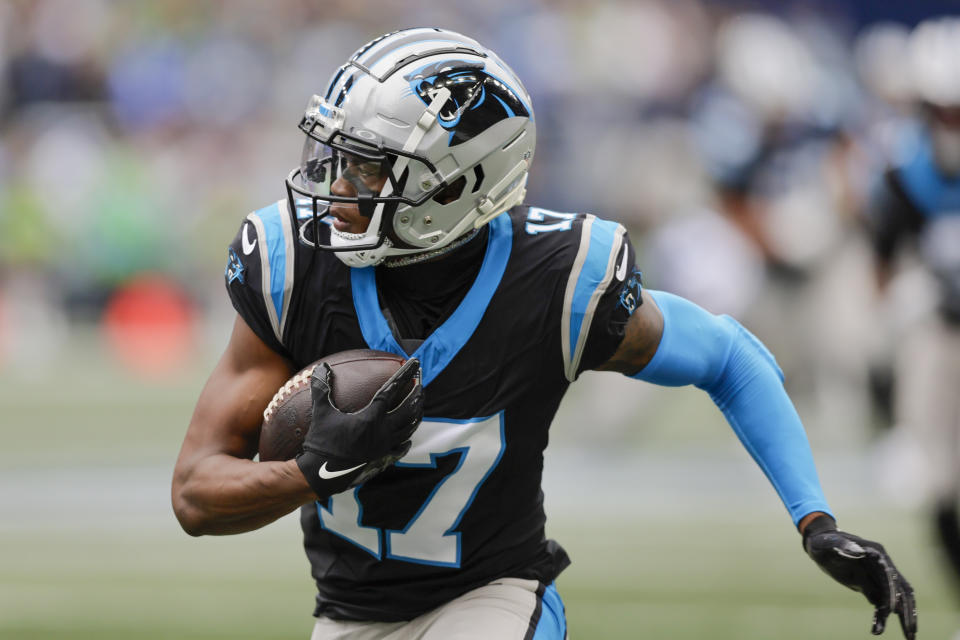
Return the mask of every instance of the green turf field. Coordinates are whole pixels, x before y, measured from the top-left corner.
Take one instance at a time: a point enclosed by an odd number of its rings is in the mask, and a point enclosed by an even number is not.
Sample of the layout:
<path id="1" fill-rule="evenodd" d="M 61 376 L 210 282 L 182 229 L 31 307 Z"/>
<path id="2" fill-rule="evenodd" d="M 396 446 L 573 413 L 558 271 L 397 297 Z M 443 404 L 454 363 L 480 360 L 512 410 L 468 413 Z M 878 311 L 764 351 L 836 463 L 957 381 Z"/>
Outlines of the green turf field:
<path id="1" fill-rule="evenodd" d="M 190 538 L 180 531 L 169 508 L 168 479 L 206 364 L 173 381 L 138 382 L 109 364 L 82 357 L 55 375 L 63 383 L 56 394 L 50 384 L 0 371 L 0 404 L 4 410 L 0 478 L 0 638 L 308 638 L 313 594 L 296 520 L 289 516 L 257 532 L 224 538 Z M 868 638 L 870 611 L 862 597 L 833 583 L 806 558 L 775 496 L 752 489 L 732 502 L 713 495 L 705 478 L 700 500 L 685 494 L 656 504 L 645 491 L 632 515 L 614 516 L 608 506 L 565 499 L 566 483 L 548 483 L 549 534 L 562 542 L 575 562 L 559 581 L 573 638 L 767 639 Z M 844 528 L 882 539 L 918 590 L 921 638 L 949 638 L 960 625 L 953 592 L 942 578 L 923 523 L 911 510 L 876 503 L 860 508 L 841 499 Z M 675 458 L 683 447 L 660 444 Z M 585 477 L 586 491 L 605 491 Z M 633 488 L 625 487 L 618 500 L 628 500 Z M 885 637 L 899 637 L 895 622 Z M 569 446 L 568 438 L 560 437 L 559 447 Z"/>

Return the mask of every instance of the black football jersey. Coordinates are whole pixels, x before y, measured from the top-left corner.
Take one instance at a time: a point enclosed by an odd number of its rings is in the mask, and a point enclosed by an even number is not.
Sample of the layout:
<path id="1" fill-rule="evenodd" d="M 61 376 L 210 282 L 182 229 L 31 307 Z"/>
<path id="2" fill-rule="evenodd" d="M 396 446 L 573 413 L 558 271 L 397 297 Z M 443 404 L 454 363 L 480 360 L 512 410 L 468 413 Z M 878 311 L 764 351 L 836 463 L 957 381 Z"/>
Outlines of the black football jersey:
<path id="1" fill-rule="evenodd" d="M 570 563 L 564 549 L 545 537 L 541 475 L 549 425 L 568 386 L 580 372 L 605 362 L 620 344 L 627 319 L 640 301 L 640 273 L 635 271 L 633 250 L 622 226 L 590 215 L 555 212 L 520 206 L 490 221 L 479 271 L 460 302 L 412 353 L 404 353 L 381 305 L 375 268 L 349 268 L 331 253 L 314 250 L 297 240 L 300 222 L 289 215 L 285 200 L 248 215 L 228 251 L 227 288 L 237 312 L 263 340 L 299 368 L 330 353 L 357 348 L 378 349 L 421 359 L 425 397 L 425 418 L 415 433 L 410 451 L 392 467 L 360 486 L 303 508 L 301 514 L 305 548 L 318 589 L 315 613 L 338 619 L 393 621 L 410 619 L 496 578 L 509 576 L 551 582 Z"/>

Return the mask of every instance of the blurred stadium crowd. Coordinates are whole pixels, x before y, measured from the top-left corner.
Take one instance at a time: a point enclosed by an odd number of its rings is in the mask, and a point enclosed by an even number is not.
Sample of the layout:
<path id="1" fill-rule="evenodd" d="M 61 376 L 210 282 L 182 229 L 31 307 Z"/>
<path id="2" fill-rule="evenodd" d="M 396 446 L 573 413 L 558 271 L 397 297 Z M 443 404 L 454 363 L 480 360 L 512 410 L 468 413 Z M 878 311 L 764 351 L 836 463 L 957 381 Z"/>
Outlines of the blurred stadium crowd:
<path id="1" fill-rule="evenodd" d="M 586 210 L 624 222 L 632 232 L 649 285 L 686 295 L 714 312 L 736 314 L 777 352 L 793 390 L 835 421 L 868 421 L 867 391 L 872 363 L 885 357 L 882 346 L 907 318 L 878 314 L 869 246 L 861 229 L 872 183 L 898 148 L 898 131 L 915 113 L 907 50 L 910 30 L 923 11 L 894 20 L 864 13 L 856 3 L 781 3 L 776 5 L 676 0 L 581 2 L 570 0 L 461 0 L 430 4 L 406 0 L 139 2 L 44 0 L 0 2 L 0 370 L 10 375 L 45 369 L 80 329 L 103 323 L 108 341 L 138 372 L 170 372 L 193 356 L 219 352 L 223 327 L 231 316 L 220 278 L 226 246 L 245 213 L 284 196 L 282 179 L 299 158 L 301 139 L 296 126 L 306 100 L 359 45 L 379 33 L 410 25 L 433 24 L 469 33 L 495 49 L 522 76 L 535 101 L 539 142 L 527 200 L 560 211 Z"/>

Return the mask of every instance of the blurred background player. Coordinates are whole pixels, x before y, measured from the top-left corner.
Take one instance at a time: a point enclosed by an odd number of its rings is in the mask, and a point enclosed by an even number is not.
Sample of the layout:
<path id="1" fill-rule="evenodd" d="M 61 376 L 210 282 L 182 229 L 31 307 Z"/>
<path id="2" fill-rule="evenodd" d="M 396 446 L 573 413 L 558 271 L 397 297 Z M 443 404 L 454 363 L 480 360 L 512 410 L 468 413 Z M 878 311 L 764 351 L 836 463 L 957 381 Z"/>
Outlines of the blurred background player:
<path id="1" fill-rule="evenodd" d="M 960 493 L 960 290 L 960 18 L 940 18 L 922 22 L 914 29 L 904 47 L 907 77 L 911 80 L 916 118 L 899 124 L 894 158 L 881 175 L 866 216 L 875 253 L 877 288 L 889 299 L 883 310 L 899 319 L 900 330 L 890 335 L 894 362 L 894 420 L 899 429 L 922 449 L 924 464 L 910 485 L 926 487 L 932 519 L 950 570 L 960 587 L 960 526 L 958 522 L 958 497 Z"/>
<path id="2" fill-rule="evenodd" d="M 782 361 L 792 396 L 802 399 L 808 422 L 825 427 L 832 437 L 854 437 L 859 427 L 849 426 L 842 435 L 831 424 L 863 425 L 866 420 L 866 331 L 870 279 L 869 254 L 856 223 L 860 197 L 852 169 L 859 166 L 861 149 L 857 142 L 858 89 L 842 74 L 843 56 L 837 42 L 813 25 L 793 26 L 781 17 L 758 12 L 746 12 L 728 18 L 719 25 L 713 44 L 713 74 L 691 96 L 685 116 L 696 155 L 691 165 L 699 168 L 710 188 L 700 202 L 675 210 L 648 234 L 645 273 L 665 288 L 689 298 L 716 313 L 728 313 L 749 323 Z"/>

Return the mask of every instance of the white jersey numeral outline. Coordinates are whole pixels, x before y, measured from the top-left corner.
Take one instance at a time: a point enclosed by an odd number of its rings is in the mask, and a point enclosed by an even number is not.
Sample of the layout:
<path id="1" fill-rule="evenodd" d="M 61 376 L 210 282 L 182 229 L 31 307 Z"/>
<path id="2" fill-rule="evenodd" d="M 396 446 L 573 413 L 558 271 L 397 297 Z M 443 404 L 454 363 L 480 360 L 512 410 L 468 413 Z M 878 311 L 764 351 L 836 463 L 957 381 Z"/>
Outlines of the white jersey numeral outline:
<path id="1" fill-rule="evenodd" d="M 327 504 L 317 503 L 318 513 L 323 528 L 356 545 L 380 559 L 387 558 L 422 564 L 452 567 L 459 567 L 461 560 L 461 534 L 457 527 L 472 503 L 480 487 L 501 459 L 505 448 L 503 411 L 493 416 L 468 420 L 425 419 L 414 434 L 410 451 L 396 465 L 402 468 L 436 468 L 439 458 L 459 453 L 459 459 L 454 469 L 440 480 L 424 502 L 402 530 L 385 530 L 362 525 L 363 506 L 359 499 L 359 488 L 332 496 Z"/>
<path id="2" fill-rule="evenodd" d="M 573 213 L 563 213 L 551 211 L 535 207 L 530 207 L 528 211 L 527 221 L 525 224 L 525 229 L 526 233 L 534 235 L 546 232 L 563 231 L 571 229 L 577 214 Z M 554 220 L 556 222 L 547 222 L 547 219 Z"/>

